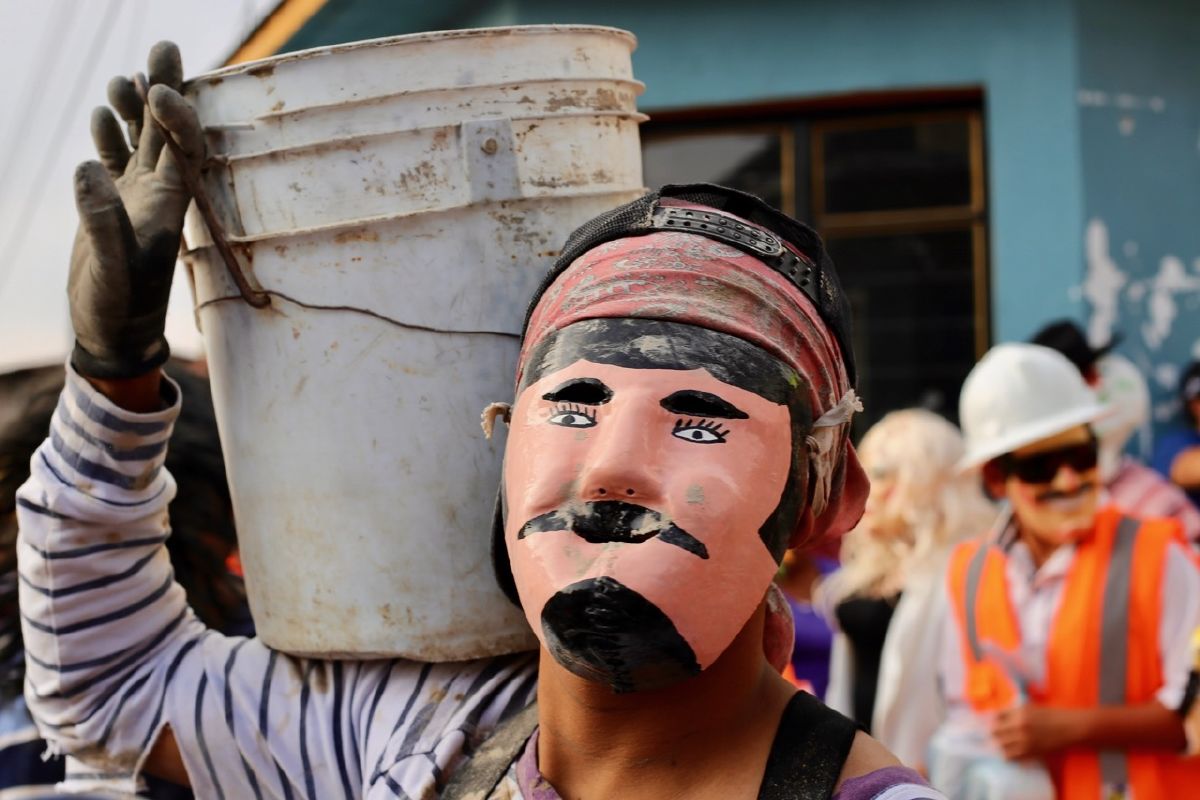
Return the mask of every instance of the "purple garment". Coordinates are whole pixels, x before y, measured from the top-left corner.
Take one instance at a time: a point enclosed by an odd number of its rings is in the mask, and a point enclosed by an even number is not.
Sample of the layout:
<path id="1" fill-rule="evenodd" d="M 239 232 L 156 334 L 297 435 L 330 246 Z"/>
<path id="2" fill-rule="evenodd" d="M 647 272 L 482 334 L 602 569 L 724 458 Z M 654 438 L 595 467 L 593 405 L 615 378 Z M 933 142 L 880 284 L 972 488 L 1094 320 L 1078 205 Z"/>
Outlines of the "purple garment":
<path id="1" fill-rule="evenodd" d="M 833 796 L 832 800 L 872 800 L 888 789 L 900 786 L 927 787 L 927 783 L 914 771 L 908 768 L 893 766 L 874 771 L 845 781 L 842 786 Z M 515 765 L 516 780 L 523 800 L 561 800 L 560 795 L 542 776 L 537 766 L 537 745 L 539 732 L 536 728 Z M 945 800 L 944 796 L 931 788 L 928 793 L 910 794 L 909 799 L 919 797 L 923 800 Z"/>
<path id="2" fill-rule="evenodd" d="M 885 791 L 901 785 L 924 787 L 929 786 L 918 773 L 908 767 L 890 766 L 856 777 L 847 779 L 833 796 L 831 800 L 873 800 Z M 914 798 L 918 796 L 923 800 L 944 800 L 944 795 L 930 788 L 928 792 L 909 796 Z"/>
<path id="3" fill-rule="evenodd" d="M 832 643 L 832 630 L 822 615 L 816 612 L 811 604 L 795 600 L 785 592 L 794 620 L 795 638 L 791 662 L 796 678 L 808 681 L 812 686 L 814 695 L 823 700 L 829 683 L 830 662 Z M 815 558 L 816 564 L 821 575 L 827 575 L 838 568 L 837 560 L 825 558 Z"/>
<path id="4" fill-rule="evenodd" d="M 525 800 L 562 800 L 556 790 L 547 782 L 538 769 L 537 756 L 537 746 L 540 729 L 535 729 L 516 764 L 516 777 L 521 796 Z"/>

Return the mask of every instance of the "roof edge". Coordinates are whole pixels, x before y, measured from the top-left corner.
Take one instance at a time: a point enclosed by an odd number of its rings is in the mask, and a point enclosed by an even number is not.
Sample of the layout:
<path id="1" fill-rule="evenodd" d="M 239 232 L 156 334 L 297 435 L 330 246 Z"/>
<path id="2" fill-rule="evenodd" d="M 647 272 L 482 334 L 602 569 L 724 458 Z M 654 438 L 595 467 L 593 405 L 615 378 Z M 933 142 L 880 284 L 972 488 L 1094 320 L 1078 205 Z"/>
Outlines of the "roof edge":
<path id="1" fill-rule="evenodd" d="M 271 10 L 241 44 L 222 62 L 222 66 L 227 66 L 274 56 L 329 0 L 281 0 L 278 4 Z"/>

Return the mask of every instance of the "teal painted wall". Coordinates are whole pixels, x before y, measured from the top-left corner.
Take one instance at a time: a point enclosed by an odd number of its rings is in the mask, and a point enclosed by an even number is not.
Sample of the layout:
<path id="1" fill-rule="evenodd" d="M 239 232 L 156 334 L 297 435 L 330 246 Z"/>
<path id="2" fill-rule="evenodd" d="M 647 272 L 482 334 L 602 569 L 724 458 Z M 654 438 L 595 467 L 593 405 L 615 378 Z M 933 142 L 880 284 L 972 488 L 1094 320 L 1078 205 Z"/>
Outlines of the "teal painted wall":
<path id="1" fill-rule="evenodd" d="M 585 23 L 612 25 L 634 31 L 640 42 L 634 61 L 635 75 L 648 85 L 640 106 L 645 110 L 802 98 L 855 91 L 973 85 L 985 90 L 993 332 L 996 341 L 1026 337 L 1048 318 L 1084 314 L 1078 291 L 1083 253 L 1080 231 L 1083 217 L 1076 88 L 1075 16 L 1067 0 L 930 0 L 920 3 L 885 0 L 768 0 L 739 4 L 709 0 L 657 3 L 629 0 L 577 0 L 569 4 L 539 0 L 429 4 L 331 0 L 286 49 L 424 30 L 508 24 Z"/>
<path id="2" fill-rule="evenodd" d="M 1083 172 L 1086 270 L 1079 292 L 1087 303 L 1082 316 L 1094 338 L 1104 340 L 1115 331 L 1125 334 L 1120 349 L 1150 377 L 1158 428 L 1175 420 L 1179 411 L 1176 395 L 1178 367 L 1200 354 L 1200 167 L 1200 5 L 1191 0 L 1159 0 L 1134 6 L 1120 0 L 1079 0 L 1076 19 L 1080 33 L 1078 98 Z"/>
<path id="3" fill-rule="evenodd" d="M 1125 336 L 1119 348 L 1150 378 L 1156 429 L 1179 419 L 1175 391 L 1179 367 L 1200 355 L 1200 57 L 1200 4 L 1192 0 L 924 0 L 920 3 L 891 0 L 762 0 L 738 5 L 714 0 L 654 3 L 637 0 L 497 0 L 446 0 L 438 4 L 390 0 L 330 0 L 285 50 L 425 30 L 533 23 L 592 23 L 624 27 L 639 36 L 634 73 L 648 85 L 640 104 L 645 111 L 815 97 L 846 92 L 973 85 L 984 89 L 994 341 L 1024 339 L 1051 318 L 1069 316 L 1085 324 L 1096 343 L 1118 332 Z"/>

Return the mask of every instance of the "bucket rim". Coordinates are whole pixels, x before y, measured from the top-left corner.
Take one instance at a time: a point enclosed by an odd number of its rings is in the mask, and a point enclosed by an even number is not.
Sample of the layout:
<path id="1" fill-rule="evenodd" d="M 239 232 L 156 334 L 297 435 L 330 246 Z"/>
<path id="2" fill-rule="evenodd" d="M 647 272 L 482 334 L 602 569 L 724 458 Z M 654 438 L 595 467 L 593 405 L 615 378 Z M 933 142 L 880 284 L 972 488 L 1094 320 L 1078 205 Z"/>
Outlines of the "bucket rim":
<path id="1" fill-rule="evenodd" d="M 540 24 L 445 30 L 397 35 L 315 47 L 240 63 L 201 73 L 185 81 L 185 90 L 197 84 L 209 82 L 247 73 L 258 73 L 282 64 L 308 60 L 316 57 L 378 47 L 387 47 L 402 43 L 438 41 L 471 38 L 493 35 L 514 36 L 580 33 L 601 33 L 625 40 L 630 46 L 631 53 L 637 46 L 637 36 L 630 31 L 612 26 L 581 24 Z"/>

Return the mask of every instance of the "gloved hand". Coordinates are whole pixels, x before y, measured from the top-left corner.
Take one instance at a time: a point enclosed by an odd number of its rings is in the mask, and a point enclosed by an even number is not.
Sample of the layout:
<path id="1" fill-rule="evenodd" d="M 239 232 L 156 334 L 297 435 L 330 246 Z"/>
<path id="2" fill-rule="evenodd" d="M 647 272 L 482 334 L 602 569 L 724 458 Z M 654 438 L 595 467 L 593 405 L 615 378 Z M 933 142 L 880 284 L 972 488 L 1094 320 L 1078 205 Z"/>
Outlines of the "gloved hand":
<path id="1" fill-rule="evenodd" d="M 99 107 L 92 114 L 91 129 L 100 160 L 82 163 L 75 172 L 75 192 L 80 224 L 73 248 L 68 289 L 71 317 L 76 339 L 71 361 L 79 372 L 93 378 L 130 378 L 145 374 L 166 362 L 170 351 L 164 335 L 167 304 L 182 232 L 184 215 L 191 198 L 181 178 L 180 169 L 198 171 L 204 155 L 204 137 L 194 109 L 180 94 L 183 72 L 178 48 L 171 42 L 160 42 L 149 52 L 149 104 L 144 106 L 131 79 L 117 76 L 108 85 L 109 100 L 128 125 L 132 152 L 114 115 L 107 107 Z M 173 135 L 188 163 L 178 164 L 150 115 Z"/>

